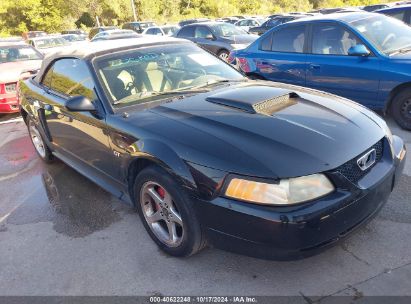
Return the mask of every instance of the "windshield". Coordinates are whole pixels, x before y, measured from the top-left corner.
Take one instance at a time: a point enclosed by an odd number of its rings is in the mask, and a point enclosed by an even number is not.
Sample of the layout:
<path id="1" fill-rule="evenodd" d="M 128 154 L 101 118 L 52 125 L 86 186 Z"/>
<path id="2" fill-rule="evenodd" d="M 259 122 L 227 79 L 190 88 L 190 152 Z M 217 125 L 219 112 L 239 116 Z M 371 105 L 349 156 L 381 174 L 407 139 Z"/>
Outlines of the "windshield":
<path id="1" fill-rule="evenodd" d="M 70 44 L 67 41 L 62 38 L 58 37 L 54 38 L 50 38 L 40 39 L 36 39 L 34 43 L 36 48 L 47 48 L 63 46 Z"/>
<path id="2" fill-rule="evenodd" d="M 15 62 L 19 61 L 34 60 L 40 60 L 42 59 L 42 55 L 40 53 L 30 46 L 23 45 L 21 46 L 0 46 L 0 63 Z"/>
<path id="3" fill-rule="evenodd" d="M 227 37 L 237 35 L 242 35 L 246 34 L 246 32 L 232 24 L 228 23 L 222 23 L 224 24 L 213 25 L 212 27 L 216 35 L 220 37 Z"/>
<path id="4" fill-rule="evenodd" d="M 194 89 L 203 88 L 222 81 L 239 81 L 244 79 L 242 75 L 230 66 L 214 56 L 194 45 L 182 44 L 148 47 L 101 57 L 95 61 L 95 67 L 99 78 L 113 104 L 117 106 L 146 103 L 166 97 L 172 94 L 183 95 Z"/>
<path id="5" fill-rule="evenodd" d="M 70 34 L 71 35 L 66 35 L 62 36 L 63 40 L 64 38 L 65 40 L 70 42 L 83 41 L 87 38 L 86 37 L 82 35 Z"/>
<path id="6" fill-rule="evenodd" d="M 372 16 L 351 23 L 351 25 L 363 35 L 367 39 L 380 51 L 385 54 L 389 55 L 402 49 L 407 48 L 411 48 L 411 28 L 403 22 L 393 18 L 384 16 Z"/>

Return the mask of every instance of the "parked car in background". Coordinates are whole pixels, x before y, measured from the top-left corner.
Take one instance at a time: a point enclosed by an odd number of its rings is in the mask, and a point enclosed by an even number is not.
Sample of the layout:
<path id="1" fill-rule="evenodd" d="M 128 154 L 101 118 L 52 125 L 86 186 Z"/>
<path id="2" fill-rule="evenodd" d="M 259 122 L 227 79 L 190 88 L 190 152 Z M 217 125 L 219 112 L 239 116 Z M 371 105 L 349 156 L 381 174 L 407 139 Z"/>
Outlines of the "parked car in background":
<path id="1" fill-rule="evenodd" d="M 375 11 L 376 13 L 380 13 L 397 19 L 400 20 L 409 25 L 411 25 L 411 4 L 406 4 L 408 5 L 404 5 L 394 6 L 382 9 Z"/>
<path id="2" fill-rule="evenodd" d="M 274 17 L 266 21 L 262 24 L 259 26 L 249 28 L 248 32 L 251 34 L 260 35 L 264 34 L 266 32 L 274 27 L 293 20 L 305 17 L 307 16 L 297 15 L 292 15 L 286 14 L 288 15 L 283 15 Z"/>
<path id="3" fill-rule="evenodd" d="M 365 6 L 361 9 L 368 12 L 373 12 L 380 9 L 388 8 L 390 6 L 386 4 L 373 4 L 375 5 L 371 5 Z"/>
<path id="4" fill-rule="evenodd" d="M 10 113 L 19 111 L 19 107 L 16 88 L 19 80 L 27 76 L 23 74 L 39 70 L 43 59 L 43 55 L 31 46 L 21 42 L 5 42 L 0 40 L 0 113 Z"/>
<path id="5" fill-rule="evenodd" d="M 156 26 L 155 22 L 149 21 L 141 21 L 137 22 L 128 22 L 124 24 L 123 23 L 122 29 L 131 30 L 135 31 L 135 32 L 140 34 L 143 33 L 144 30 L 150 27 L 152 27 Z"/>
<path id="6" fill-rule="evenodd" d="M 27 41 L 28 43 L 29 44 L 35 48 L 43 54 L 49 54 L 49 53 L 57 51 L 66 46 L 70 45 L 70 43 L 61 37 L 59 36 L 44 36 L 46 37 L 42 37 L 32 38 Z"/>
<path id="7" fill-rule="evenodd" d="M 176 37 L 190 40 L 196 43 L 205 49 L 215 54 L 223 60 L 227 60 L 230 51 L 234 49 L 245 48 L 252 42 L 258 38 L 258 36 L 249 34 L 232 24 L 220 22 L 206 22 L 202 23 L 197 23 L 184 26 L 177 32 Z"/>
<path id="8" fill-rule="evenodd" d="M 239 27 L 245 31 L 248 32 L 251 27 L 257 27 L 262 25 L 266 20 L 264 19 L 250 18 L 246 18 L 248 19 L 242 19 L 238 21 L 234 24 L 235 26 Z"/>
<path id="9" fill-rule="evenodd" d="M 169 36 L 173 36 L 180 28 L 179 26 L 175 25 L 166 25 L 162 26 L 158 26 L 150 27 L 144 30 L 142 34 L 146 35 L 150 35 Z"/>
<path id="10" fill-rule="evenodd" d="M 0 37 L 0 43 L 11 42 L 15 43 L 16 42 L 24 42 L 24 39 L 22 37 L 18 36 L 10 36 L 6 37 Z"/>
<path id="11" fill-rule="evenodd" d="M 183 20 L 178 23 L 179 26 L 182 27 L 189 24 L 196 23 L 204 22 L 208 22 L 211 20 L 207 18 L 197 18 L 195 19 L 189 19 Z"/>
<path id="12" fill-rule="evenodd" d="M 107 30 L 103 32 L 101 32 L 95 35 L 90 41 L 92 42 L 104 40 L 112 40 L 120 39 L 137 38 L 142 36 L 138 34 L 135 31 L 131 30 L 125 30 L 115 29 L 113 30 Z"/>
<path id="13" fill-rule="evenodd" d="M 64 34 L 60 36 L 60 37 L 64 39 L 68 42 L 70 43 L 74 43 L 83 42 L 88 40 L 87 35 L 73 34 Z"/>
<path id="14" fill-rule="evenodd" d="M 399 183 L 406 158 L 406 149 L 402 139 L 392 135 L 385 121 L 373 112 L 346 99 L 301 87 L 249 80 L 227 64 L 191 43 L 166 37 L 147 37 L 123 40 L 114 43 L 102 41 L 87 49 L 68 50 L 47 58 L 37 76 L 20 84 L 21 113 L 38 156 L 48 163 L 55 156 L 119 198 L 135 207 L 148 234 L 161 250 L 172 256 L 189 256 L 201 250 L 207 244 L 248 255 L 273 259 L 296 259 L 315 254 L 329 247 L 373 218 L 387 201 L 391 192 Z M 129 233 L 134 233 L 135 227 L 129 227 Z"/>
<path id="15" fill-rule="evenodd" d="M 28 31 L 30 32 L 26 32 L 22 34 L 22 38 L 23 36 L 24 40 L 27 40 L 33 38 L 39 37 L 43 37 L 48 35 L 46 32 L 42 31 Z"/>
<path id="16" fill-rule="evenodd" d="M 391 112 L 395 120 L 402 128 L 411 130 L 411 28 L 400 21 L 380 14 L 361 12 L 318 16 L 298 21 L 293 21 L 275 28 L 261 37 L 244 50 L 235 51 L 230 55 L 229 62 L 235 61 L 242 71 L 253 77 L 305 86 L 339 95 L 353 100 L 373 109 Z"/>
<path id="17" fill-rule="evenodd" d="M 223 22 L 234 24 L 240 20 L 239 18 L 235 17 L 224 17 L 222 18 Z"/>
<path id="18" fill-rule="evenodd" d="M 96 34 L 109 30 L 114 30 L 119 28 L 115 26 L 103 26 L 101 27 L 96 27 L 91 29 L 89 33 L 88 38 L 91 40 Z"/>
<path id="19" fill-rule="evenodd" d="M 61 32 L 61 34 L 69 34 L 80 35 L 87 36 L 87 34 L 84 30 L 78 29 L 74 29 L 70 30 L 66 30 Z"/>

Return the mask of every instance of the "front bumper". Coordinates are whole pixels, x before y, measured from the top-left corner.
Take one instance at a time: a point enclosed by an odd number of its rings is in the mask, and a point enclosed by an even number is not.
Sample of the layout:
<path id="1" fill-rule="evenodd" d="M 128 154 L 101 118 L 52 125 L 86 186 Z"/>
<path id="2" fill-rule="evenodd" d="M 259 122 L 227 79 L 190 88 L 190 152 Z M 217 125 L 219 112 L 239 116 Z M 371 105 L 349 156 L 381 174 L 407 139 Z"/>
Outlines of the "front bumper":
<path id="1" fill-rule="evenodd" d="M 198 201 L 195 205 L 202 224 L 206 229 L 209 241 L 216 247 L 230 251 L 260 258 L 280 260 L 286 260 L 303 258 L 320 252 L 345 236 L 375 216 L 384 205 L 402 172 L 404 166 L 406 150 L 403 141 L 398 137 L 394 136 L 394 151 L 395 157 L 393 158 L 387 144 L 382 159 L 355 185 L 347 180 L 339 172 L 329 172 L 329 177 L 337 185 L 337 189 L 332 194 L 315 201 L 292 207 L 285 207 L 263 206 L 241 202 L 221 197 L 215 199 L 211 201 Z"/>

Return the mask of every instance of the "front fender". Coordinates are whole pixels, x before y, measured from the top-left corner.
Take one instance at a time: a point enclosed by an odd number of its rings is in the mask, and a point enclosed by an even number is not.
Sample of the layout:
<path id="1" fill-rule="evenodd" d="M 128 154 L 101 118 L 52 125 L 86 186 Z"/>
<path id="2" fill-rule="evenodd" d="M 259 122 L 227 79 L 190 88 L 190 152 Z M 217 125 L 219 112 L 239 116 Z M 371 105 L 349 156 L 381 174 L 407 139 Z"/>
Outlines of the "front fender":
<path id="1" fill-rule="evenodd" d="M 173 149 L 166 144 L 153 139 L 149 139 L 147 140 L 142 140 L 135 143 L 135 151 L 132 155 L 131 163 L 128 167 L 128 171 L 127 175 L 129 180 L 139 172 L 135 170 L 136 166 L 143 164 L 147 161 L 158 164 L 174 176 L 179 184 L 180 184 L 194 196 L 207 200 L 214 198 L 218 193 L 223 183 L 226 173 L 222 171 L 206 167 L 183 160 Z"/>

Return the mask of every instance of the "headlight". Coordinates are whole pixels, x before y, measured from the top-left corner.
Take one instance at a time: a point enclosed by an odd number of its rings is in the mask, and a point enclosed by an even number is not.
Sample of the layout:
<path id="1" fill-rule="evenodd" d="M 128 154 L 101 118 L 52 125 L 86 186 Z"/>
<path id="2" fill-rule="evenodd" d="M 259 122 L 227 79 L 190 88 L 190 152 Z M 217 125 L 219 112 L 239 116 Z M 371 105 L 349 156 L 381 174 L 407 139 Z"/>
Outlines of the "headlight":
<path id="1" fill-rule="evenodd" d="M 382 122 L 383 128 L 385 132 L 385 135 L 389 143 L 391 152 L 394 157 L 395 151 L 394 153 L 393 140 L 393 136 L 391 131 L 387 124 L 384 122 Z"/>
<path id="2" fill-rule="evenodd" d="M 231 44 L 232 48 L 235 49 L 242 49 L 246 48 L 249 44 Z"/>
<path id="3" fill-rule="evenodd" d="M 384 127 L 385 134 L 391 145 L 392 145 L 393 141 L 393 136 L 391 131 L 387 124 L 384 121 L 383 129 Z"/>
<path id="4" fill-rule="evenodd" d="M 325 175 L 321 174 L 315 174 L 306 176 L 281 180 L 278 184 L 273 184 L 237 178 L 232 178 L 224 194 L 228 197 L 241 200 L 260 204 L 273 205 L 287 205 L 299 203 L 321 197 L 332 192 L 335 188 Z"/>

